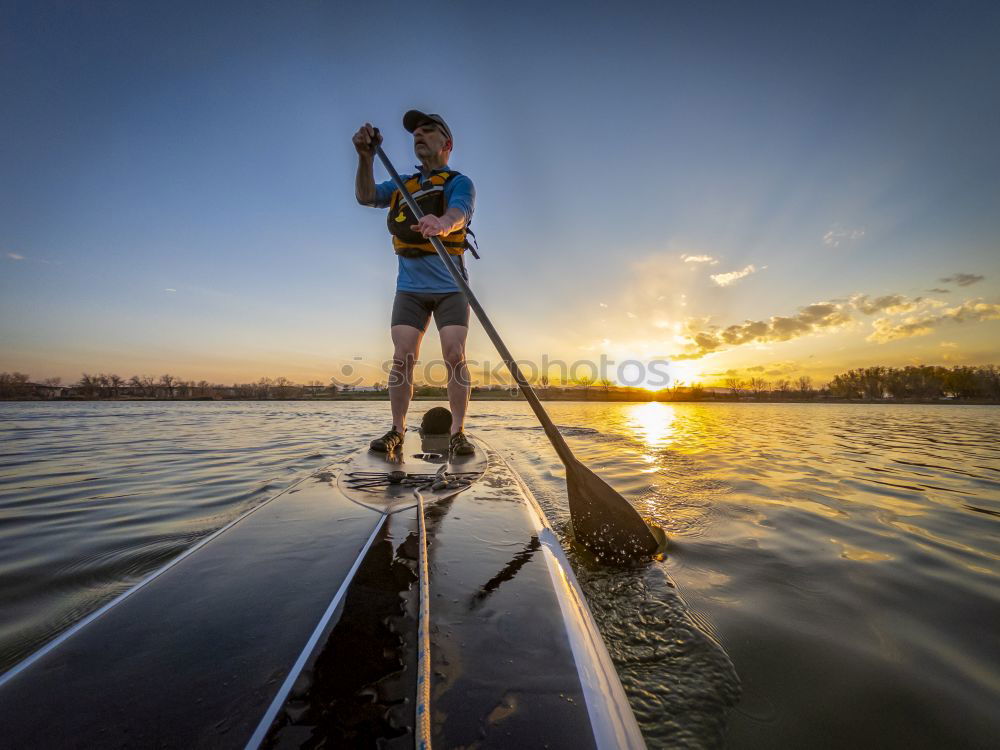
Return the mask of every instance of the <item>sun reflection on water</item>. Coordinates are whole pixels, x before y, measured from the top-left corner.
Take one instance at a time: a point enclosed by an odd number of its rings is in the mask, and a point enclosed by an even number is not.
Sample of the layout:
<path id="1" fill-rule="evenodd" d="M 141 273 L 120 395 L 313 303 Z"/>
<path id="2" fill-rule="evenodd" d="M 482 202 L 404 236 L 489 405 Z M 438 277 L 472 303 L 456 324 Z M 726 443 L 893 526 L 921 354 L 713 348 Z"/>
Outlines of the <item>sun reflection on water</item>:
<path id="1" fill-rule="evenodd" d="M 643 441 L 648 448 L 655 449 L 660 449 L 674 442 L 676 432 L 674 423 L 676 418 L 675 408 L 671 405 L 658 402 L 648 402 L 629 406 L 626 413 L 626 422 L 633 434 Z M 655 460 L 653 455 L 645 458 L 650 461 Z"/>

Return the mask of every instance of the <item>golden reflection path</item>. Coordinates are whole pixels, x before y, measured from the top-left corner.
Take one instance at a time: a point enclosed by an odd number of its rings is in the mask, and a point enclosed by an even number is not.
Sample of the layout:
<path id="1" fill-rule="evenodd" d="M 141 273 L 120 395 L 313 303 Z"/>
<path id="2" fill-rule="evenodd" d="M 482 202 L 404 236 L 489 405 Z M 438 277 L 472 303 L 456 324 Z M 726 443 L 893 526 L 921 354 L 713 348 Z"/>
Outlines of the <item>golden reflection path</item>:
<path id="1" fill-rule="evenodd" d="M 677 415 L 674 406 L 658 402 L 648 402 L 627 407 L 626 418 L 626 423 L 635 436 L 641 440 L 648 449 L 661 449 L 671 444 L 675 438 L 675 423 Z M 649 462 L 655 461 L 656 457 L 652 455 L 647 455 L 643 457 Z"/>

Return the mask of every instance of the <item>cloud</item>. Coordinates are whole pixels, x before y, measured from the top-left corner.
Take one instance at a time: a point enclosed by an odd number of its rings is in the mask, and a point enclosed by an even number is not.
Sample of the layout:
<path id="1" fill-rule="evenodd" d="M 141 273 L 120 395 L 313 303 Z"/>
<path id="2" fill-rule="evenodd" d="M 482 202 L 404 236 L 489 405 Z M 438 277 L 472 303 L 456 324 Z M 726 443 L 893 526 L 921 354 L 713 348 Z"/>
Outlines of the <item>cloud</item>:
<path id="1" fill-rule="evenodd" d="M 748 265 L 741 270 L 719 274 L 715 274 L 710 276 L 713 282 L 722 287 L 728 286 L 743 278 L 753 273 L 757 270 L 753 265 Z"/>
<path id="2" fill-rule="evenodd" d="M 766 320 L 747 321 L 721 329 L 714 327 L 699 331 L 688 325 L 690 342 L 683 353 L 675 355 L 673 359 L 697 359 L 720 349 L 748 344 L 786 341 L 810 334 L 844 326 L 852 320 L 850 310 L 846 305 L 836 302 L 821 302 L 801 307 L 795 316 L 773 316 Z"/>
<path id="3" fill-rule="evenodd" d="M 175 293 L 177 290 L 173 288 L 165 288 L 164 291 L 170 293 Z"/>
<path id="4" fill-rule="evenodd" d="M 924 335 L 931 333 L 936 323 L 935 319 L 930 317 L 924 318 L 909 318 L 906 322 L 896 324 L 886 318 L 877 319 L 873 324 L 874 332 L 865 339 L 874 343 L 885 343 L 893 340 Z"/>
<path id="5" fill-rule="evenodd" d="M 717 265 L 719 261 L 710 255 L 688 255 L 686 254 L 681 256 L 682 261 L 686 263 L 695 263 L 697 264 L 706 263 L 710 265 Z"/>
<path id="6" fill-rule="evenodd" d="M 723 327 L 712 323 L 710 318 L 685 318 L 682 335 L 677 340 L 684 342 L 684 349 L 672 357 L 677 360 L 701 358 L 709 354 L 748 344 L 759 345 L 786 341 L 842 328 L 856 321 L 859 315 L 883 315 L 872 323 L 873 331 L 867 338 L 868 342 L 879 343 L 928 334 L 939 325 L 1000 319 L 1000 304 L 984 302 L 980 299 L 971 299 L 952 307 L 939 299 L 892 294 L 875 297 L 856 293 L 847 299 L 834 299 L 801 307 L 791 316 L 773 316 L 764 320 L 746 320 L 742 323 Z"/>
<path id="7" fill-rule="evenodd" d="M 862 228 L 856 229 L 843 229 L 838 227 L 834 227 L 827 231 L 823 236 L 822 240 L 825 245 L 835 248 L 840 246 L 843 243 L 855 241 L 864 237 L 866 231 Z"/>
<path id="8" fill-rule="evenodd" d="M 788 375 L 800 371 L 802 368 L 798 362 L 792 361 L 784 361 L 771 363 L 765 373 L 766 375 L 773 376 L 779 376 Z"/>
<path id="9" fill-rule="evenodd" d="M 20 261 L 25 259 L 24 256 L 17 253 L 11 252 L 7 252 L 6 255 L 7 258 L 16 261 Z"/>
<path id="10" fill-rule="evenodd" d="M 931 288 L 926 291 L 936 293 L 944 294 L 949 292 L 950 294 L 951 290 L 944 288 Z"/>
<path id="11" fill-rule="evenodd" d="M 868 342 L 883 343 L 895 340 L 929 334 L 937 327 L 943 324 L 974 322 L 1000 319 L 1000 304 L 987 303 L 977 299 L 964 301 L 960 306 L 946 309 L 938 314 L 926 314 L 908 317 L 898 322 L 885 318 L 877 319 L 873 325 L 873 333 L 867 337 Z"/>
<path id="12" fill-rule="evenodd" d="M 960 286 L 969 286 L 985 279 L 985 276 L 975 274 L 963 273 L 957 273 L 951 276 L 942 278 L 939 280 L 944 283 L 954 283 Z"/>
<path id="13" fill-rule="evenodd" d="M 708 373 L 703 373 L 707 377 L 734 377 L 755 374 L 759 375 L 761 374 L 773 377 L 784 376 L 800 371 L 802 367 L 796 362 L 790 361 L 772 363 L 768 365 L 757 365 L 748 367 L 744 369 L 729 369 L 724 372 Z"/>
<path id="14" fill-rule="evenodd" d="M 866 315 L 870 315 L 880 312 L 891 314 L 900 314 L 915 309 L 923 298 L 910 299 L 902 295 L 897 294 L 887 295 L 871 299 L 866 295 L 859 295 L 851 297 L 851 304 L 860 312 Z"/>

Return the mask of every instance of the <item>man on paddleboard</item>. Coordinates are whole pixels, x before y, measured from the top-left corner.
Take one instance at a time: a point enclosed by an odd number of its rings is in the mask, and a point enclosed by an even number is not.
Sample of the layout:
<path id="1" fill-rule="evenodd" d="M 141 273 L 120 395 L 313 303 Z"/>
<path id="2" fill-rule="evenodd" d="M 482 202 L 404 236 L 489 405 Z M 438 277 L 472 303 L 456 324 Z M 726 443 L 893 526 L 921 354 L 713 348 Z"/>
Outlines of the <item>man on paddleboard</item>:
<path id="1" fill-rule="evenodd" d="M 360 205 L 389 209 L 387 223 L 398 262 L 397 280 L 390 329 L 394 350 L 389 387 L 393 427 L 383 436 L 371 441 L 371 449 L 389 453 L 402 443 L 409 403 L 413 392 L 413 369 L 424 333 L 433 313 L 449 375 L 447 392 L 452 416 L 450 446 L 453 455 L 469 455 L 476 449 L 462 432 L 470 390 L 465 354 L 470 312 L 467 300 L 427 238 L 438 236 L 467 279 L 464 261 L 467 228 L 474 209 L 475 193 L 472 180 L 447 166 L 454 143 L 450 129 L 441 115 L 410 110 L 403 116 L 403 127 L 414 136 L 414 152 L 420 162 L 414 174 L 402 176 L 405 185 L 425 215 L 418 222 L 391 180 L 375 184 L 373 169 L 374 155 L 382 137 L 366 122 L 352 137 L 359 159 L 356 180 L 356 198 Z"/>

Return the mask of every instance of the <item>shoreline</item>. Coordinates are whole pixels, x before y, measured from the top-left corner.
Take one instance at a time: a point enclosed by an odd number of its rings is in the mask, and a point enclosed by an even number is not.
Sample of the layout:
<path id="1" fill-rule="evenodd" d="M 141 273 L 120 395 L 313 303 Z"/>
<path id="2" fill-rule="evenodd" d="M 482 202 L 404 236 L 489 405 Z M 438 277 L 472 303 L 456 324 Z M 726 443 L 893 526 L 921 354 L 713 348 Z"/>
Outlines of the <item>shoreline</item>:
<path id="1" fill-rule="evenodd" d="M 850 399 L 826 397 L 806 398 L 658 398 L 654 393 L 648 398 L 591 396 L 572 398 L 561 395 L 550 396 L 539 393 L 540 400 L 544 402 L 643 403 L 713 403 L 736 404 L 802 404 L 935 405 L 1000 405 L 1000 400 L 944 398 L 926 399 Z M 39 398 L 1 397 L 0 402 L 116 402 L 329 402 L 389 402 L 388 394 L 380 394 L 320 397 L 261 398 L 214 398 L 209 396 L 168 398 L 144 397 L 106 397 L 102 398 L 70 397 Z M 525 401 L 522 395 L 473 394 L 470 401 Z M 410 401 L 447 401 L 447 395 L 417 395 Z"/>

